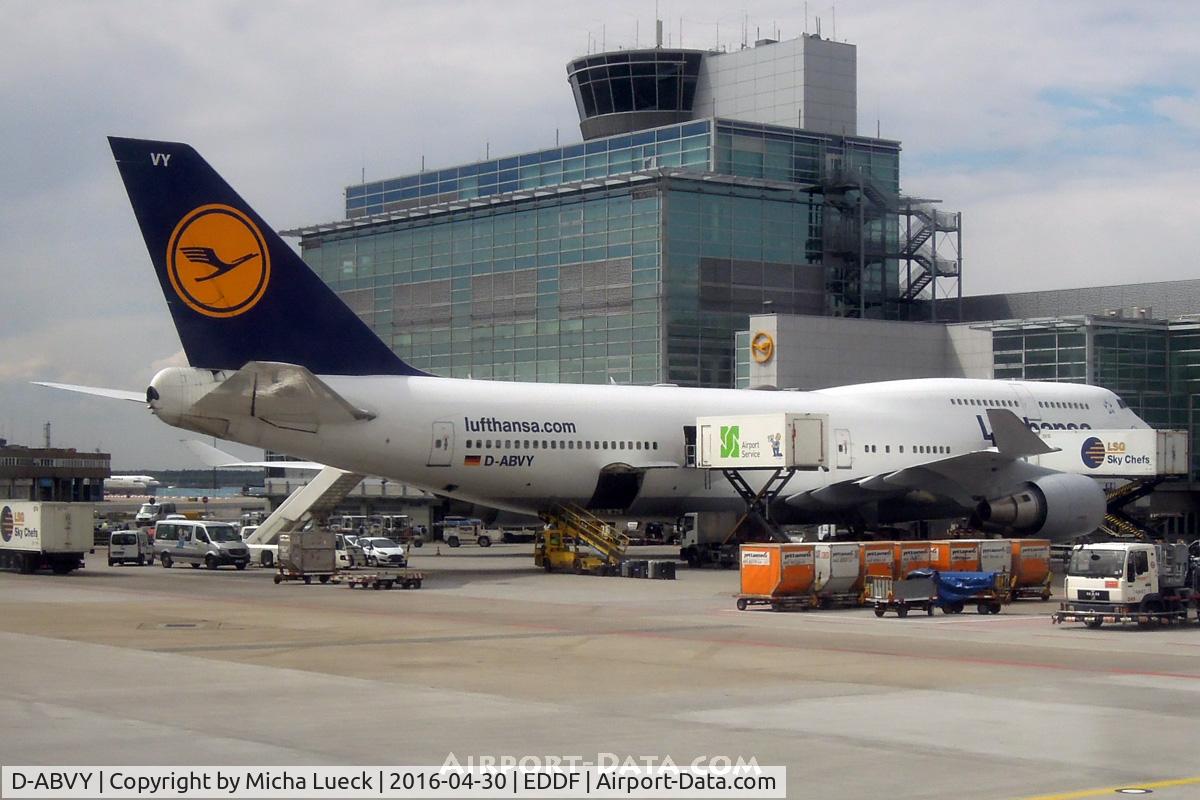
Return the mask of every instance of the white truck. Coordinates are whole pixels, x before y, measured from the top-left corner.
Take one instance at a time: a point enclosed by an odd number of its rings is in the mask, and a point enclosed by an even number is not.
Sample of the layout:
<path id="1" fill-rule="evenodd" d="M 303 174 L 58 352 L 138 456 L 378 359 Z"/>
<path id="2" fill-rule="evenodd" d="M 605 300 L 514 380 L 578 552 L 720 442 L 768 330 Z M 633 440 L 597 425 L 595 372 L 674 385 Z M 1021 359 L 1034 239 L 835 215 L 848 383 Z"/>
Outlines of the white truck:
<path id="1" fill-rule="evenodd" d="M 20 501 L 2 500 L 0 504 L 0 568 L 27 574 L 41 568 L 48 568 L 56 574 L 66 574 L 82 566 L 85 553 L 91 550 L 93 543 L 93 505 L 83 503 Z"/>
<path id="2" fill-rule="evenodd" d="M 1083 622 L 1088 628 L 1100 628 L 1106 621 L 1116 623 L 1133 622 L 1144 625 L 1166 622 L 1187 622 L 1190 609 L 1197 601 L 1195 570 L 1191 569 L 1188 546 L 1182 543 L 1170 544 L 1165 543 L 1111 541 L 1080 545 L 1072 549 L 1068 563 L 1065 590 L 1066 599 L 1052 616 L 1052 622 Z"/>

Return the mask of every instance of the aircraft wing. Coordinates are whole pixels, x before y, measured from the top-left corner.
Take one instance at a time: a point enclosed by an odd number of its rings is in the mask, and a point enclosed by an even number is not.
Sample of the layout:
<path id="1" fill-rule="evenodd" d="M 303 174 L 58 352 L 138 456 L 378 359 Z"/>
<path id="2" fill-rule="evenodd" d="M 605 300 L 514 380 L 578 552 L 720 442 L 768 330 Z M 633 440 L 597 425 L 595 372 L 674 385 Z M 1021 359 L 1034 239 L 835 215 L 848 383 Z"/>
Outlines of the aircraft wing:
<path id="1" fill-rule="evenodd" d="M 350 422 L 373 419 L 375 414 L 353 406 L 306 368 L 291 364 L 271 362 L 249 362 L 193 405 L 189 412 L 198 416 L 220 419 L 233 415 L 253 416 L 278 427 L 312 432 L 322 424 Z"/>
<path id="2" fill-rule="evenodd" d="M 271 468 L 319 471 L 327 466 L 316 462 L 279 460 L 269 461 L 246 461 L 199 440 L 183 440 L 185 445 L 206 466 L 214 468 Z"/>
<path id="3" fill-rule="evenodd" d="M 996 447 L 936 459 L 902 469 L 839 482 L 817 489 L 792 495 L 785 499 L 788 505 L 807 510 L 827 510 L 854 507 L 916 492 L 949 499 L 964 507 L 974 506 L 976 498 L 996 472 L 1025 457 L 1055 451 L 1047 443 L 1027 428 L 1011 410 L 990 408 L 987 412 Z"/>
<path id="4" fill-rule="evenodd" d="M 57 383 L 50 382 L 34 381 L 33 384 L 41 386 L 114 399 L 126 400 L 146 404 L 146 391 L 135 391 Z"/>

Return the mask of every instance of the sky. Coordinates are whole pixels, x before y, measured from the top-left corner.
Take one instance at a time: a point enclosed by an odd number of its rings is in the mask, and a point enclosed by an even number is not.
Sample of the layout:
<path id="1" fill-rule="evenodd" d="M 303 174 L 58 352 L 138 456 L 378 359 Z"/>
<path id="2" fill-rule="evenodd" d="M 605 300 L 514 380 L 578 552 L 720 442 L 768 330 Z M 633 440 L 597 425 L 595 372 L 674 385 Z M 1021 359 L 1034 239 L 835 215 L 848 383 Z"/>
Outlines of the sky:
<path id="1" fill-rule="evenodd" d="M 194 466 L 181 432 L 159 423 L 140 404 L 65 394 L 29 384 L 44 380 L 141 390 L 162 366 L 186 363 L 104 137 L 116 135 L 185 141 L 195 146 L 277 230 L 341 219 L 345 185 L 437 167 L 579 140 L 578 120 L 565 75 L 566 61 L 585 52 L 649 44 L 657 4 L 645 2 L 270 2 L 75 2 L 0 0 L 0 438 L 40 446 L 44 422 L 51 422 L 54 445 L 112 452 L 114 470 Z M 901 189 L 964 214 L 964 291 L 972 294 L 1195 278 L 1200 236 L 1200 16 L 1191 2 L 858 1 L 721 3 L 658 0 L 671 45 L 735 48 L 775 29 L 785 39 L 810 31 L 858 45 L 859 131 L 902 141 Z"/>

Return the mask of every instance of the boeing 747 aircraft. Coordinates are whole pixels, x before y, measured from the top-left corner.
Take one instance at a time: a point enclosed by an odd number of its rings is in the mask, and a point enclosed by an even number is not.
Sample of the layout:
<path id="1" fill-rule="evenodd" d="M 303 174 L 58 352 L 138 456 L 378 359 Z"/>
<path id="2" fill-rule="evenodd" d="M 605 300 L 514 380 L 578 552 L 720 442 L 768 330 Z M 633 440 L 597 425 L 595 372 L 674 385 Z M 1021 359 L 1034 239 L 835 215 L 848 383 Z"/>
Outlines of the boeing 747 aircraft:
<path id="1" fill-rule="evenodd" d="M 1113 392 L 1087 385 L 957 379 L 904 380 L 805 392 L 773 392 L 657 386 L 576 385 L 449 379 L 424 374 L 394 355 L 190 145 L 111 137 L 112 149 L 190 366 L 162 369 L 143 392 L 56 386 L 147 403 L 151 412 L 168 425 L 402 482 L 448 497 L 529 514 L 567 503 L 635 516 L 675 515 L 697 511 L 745 509 L 727 481 L 688 464 L 688 433 L 699 416 L 806 413 L 826 419 L 828 464 L 795 474 L 770 511 L 780 523 L 844 521 L 892 522 L 967 516 L 1003 532 L 1061 539 L 1094 530 L 1105 514 L 1105 497 L 1093 479 L 1036 466 L 1024 459 L 1050 450 L 1034 431 L 1040 428 L 1148 428 Z"/>

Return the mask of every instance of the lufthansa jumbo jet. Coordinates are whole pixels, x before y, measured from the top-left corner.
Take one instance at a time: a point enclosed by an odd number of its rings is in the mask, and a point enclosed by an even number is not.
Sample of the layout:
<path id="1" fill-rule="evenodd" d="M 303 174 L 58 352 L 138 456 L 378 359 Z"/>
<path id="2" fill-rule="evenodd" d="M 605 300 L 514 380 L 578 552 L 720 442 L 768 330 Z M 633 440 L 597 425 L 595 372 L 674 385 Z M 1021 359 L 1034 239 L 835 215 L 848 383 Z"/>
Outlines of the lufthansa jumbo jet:
<path id="1" fill-rule="evenodd" d="M 1148 428 L 1113 392 L 1087 385 L 959 379 L 924 379 L 865 384 L 808 392 L 772 392 L 656 386 L 578 385 L 450 379 L 425 374 L 402 361 L 339 299 L 199 154 L 186 144 L 110 137 L 113 152 L 190 366 L 161 369 L 144 393 L 48 384 L 143 403 L 167 425 L 289 454 L 349 471 L 401 481 L 443 496 L 529 514 L 567 503 L 644 517 L 745 508 L 742 500 L 722 477 L 689 465 L 687 432 L 700 417 L 790 412 L 822 416 L 829 458 L 825 466 L 796 473 L 769 511 L 781 523 L 847 521 L 889 522 L 967 517 L 1008 533 L 1061 539 L 1094 530 L 1105 514 L 1105 496 L 1092 478 L 1045 469 L 1025 459 L 1050 450 L 1033 431 L 1045 428 Z"/>

